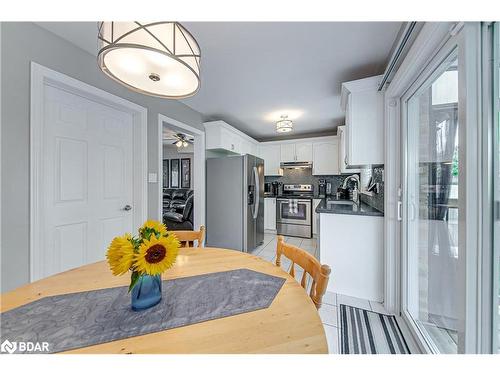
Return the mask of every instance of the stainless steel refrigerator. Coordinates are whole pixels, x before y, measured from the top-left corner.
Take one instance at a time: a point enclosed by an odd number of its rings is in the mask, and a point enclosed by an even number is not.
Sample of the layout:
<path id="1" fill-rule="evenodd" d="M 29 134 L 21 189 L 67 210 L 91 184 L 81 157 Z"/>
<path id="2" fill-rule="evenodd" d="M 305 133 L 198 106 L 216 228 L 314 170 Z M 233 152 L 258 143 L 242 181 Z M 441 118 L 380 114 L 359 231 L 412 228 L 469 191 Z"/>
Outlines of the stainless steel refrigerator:
<path id="1" fill-rule="evenodd" d="M 226 248 L 247 252 L 251 251 L 264 242 L 264 160 L 251 155 L 243 156 L 232 156 L 207 159 L 206 178 L 206 228 L 207 232 L 206 241 L 207 246 Z"/>

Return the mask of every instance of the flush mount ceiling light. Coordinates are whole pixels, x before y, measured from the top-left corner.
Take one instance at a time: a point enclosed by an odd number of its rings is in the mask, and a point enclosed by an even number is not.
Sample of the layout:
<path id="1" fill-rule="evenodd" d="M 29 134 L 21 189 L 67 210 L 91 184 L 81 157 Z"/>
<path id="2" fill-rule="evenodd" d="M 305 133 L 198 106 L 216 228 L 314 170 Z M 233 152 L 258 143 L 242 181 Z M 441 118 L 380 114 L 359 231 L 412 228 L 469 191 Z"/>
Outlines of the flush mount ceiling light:
<path id="1" fill-rule="evenodd" d="M 292 120 L 289 120 L 287 115 L 282 115 L 280 120 L 276 122 L 276 131 L 280 133 L 282 133 L 289 132 L 293 130 L 293 124 Z"/>
<path id="2" fill-rule="evenodd" d="M 200 48 L 193 36 L 178 22 L 154 22 L 150 23 L 132 22 L 99 22 L 98 31 L 98 61 L 100 69 L 108 76 L 136 92 L 159 97 L 173 99 L 180 99 L 192 96 L 197 92 L 200 86 Z"/>

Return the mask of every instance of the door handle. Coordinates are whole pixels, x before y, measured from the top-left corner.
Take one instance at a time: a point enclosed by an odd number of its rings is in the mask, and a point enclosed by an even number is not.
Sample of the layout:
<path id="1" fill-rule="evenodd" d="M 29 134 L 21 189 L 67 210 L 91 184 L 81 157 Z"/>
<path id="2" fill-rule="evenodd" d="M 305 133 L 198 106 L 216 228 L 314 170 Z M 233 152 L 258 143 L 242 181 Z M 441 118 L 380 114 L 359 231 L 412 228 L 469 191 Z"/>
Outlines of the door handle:
<path id="1" fill-rule="evenodd" d="M 258 216 L 260 197 L 260 182 L 257 167 L 253 167 L 254 176 L 255 190 L 254 209 L 253 217 L 255 220 Z"/>
<path id="2" fill-rule="evenodd" d="M 132 210 L 132 206 L 131 206 L 127 204 L 127 206 L 126 204 L 123 208 L 124 211 L 128 211 Z"/>

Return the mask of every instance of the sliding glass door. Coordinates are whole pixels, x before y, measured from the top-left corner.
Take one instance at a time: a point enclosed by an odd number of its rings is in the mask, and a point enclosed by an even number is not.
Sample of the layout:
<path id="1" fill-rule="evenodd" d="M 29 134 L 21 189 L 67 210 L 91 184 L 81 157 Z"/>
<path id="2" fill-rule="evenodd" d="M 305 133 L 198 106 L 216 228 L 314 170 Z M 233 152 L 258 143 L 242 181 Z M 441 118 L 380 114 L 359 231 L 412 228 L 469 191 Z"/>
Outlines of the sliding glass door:
<path id="1" fill-rule="evenodd" d="M 419 71 L 413 82 L 399 99 L 401 114 L 401 151 L 400 208 L 401 231 L 400 294 L 400 314 L 423 353 L 500 353 L 500 34 L 498 23 L 472 23 L 454 24 L 449 35 L 444 36 L 433 56 Z"/>
<path id="2" fill-rule="evenodd" d="M 450 53 L 436 68 L 416 91 L 406 101 L 407 117 L 406 140 L 406 232 L 406 312 L 416 327 L 433 351 L 443 353 L 456 353 L 459 333 L 460 290 L 459 283 L 459 221 L 462 214 L 459 202 L 459 193 L 461 186 L 459 176 L 460 165 L 459 154 L 460 141 L 459 134 L 459 102 L 458 87 L 459 61 L 456 49 Z"/>

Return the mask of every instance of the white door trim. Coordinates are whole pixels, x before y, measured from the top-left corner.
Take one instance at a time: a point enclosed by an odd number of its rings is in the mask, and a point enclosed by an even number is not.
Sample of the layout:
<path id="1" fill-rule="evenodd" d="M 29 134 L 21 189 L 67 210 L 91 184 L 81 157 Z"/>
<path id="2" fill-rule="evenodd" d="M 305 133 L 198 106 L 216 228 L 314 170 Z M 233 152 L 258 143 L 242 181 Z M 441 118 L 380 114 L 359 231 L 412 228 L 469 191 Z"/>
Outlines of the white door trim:
<path id="1" fill-rule="evenodd" d="M 40 188 L 41 181 L 40 176 L 42 166 L 44 106 L 44 86 L 49 85 L 131 114 L 133 118 L 133 158 L 134 162 L 133 169 L 133 226 L 138 228 L 147 217 L 147 109 L 129 101 L 31 61 L 30 141 L 30 281 L 38 279 L 40 261 L 38 261 L 41 229 Z"/>
<path id="2" fill-rule="evenodd" d="M 163 175 L 163 124 L 166 123 L 185 130 L 194 135 L 194 168 L 193 172 L 194 178 L 193 188 L 194 192 L 194 230 L 205 224 L 205 208 L 206 204 L 205 197 L 206 186 L 205 173 L 206 168 L 205 143 L 205 132 L 178 120 L 159 114 L 158 117 L 158 195 L 158 218 L 162 221 L 163 213 L 163 209 L 162 205 L 163 199 L 163 185 L 161 176 Z"/>

